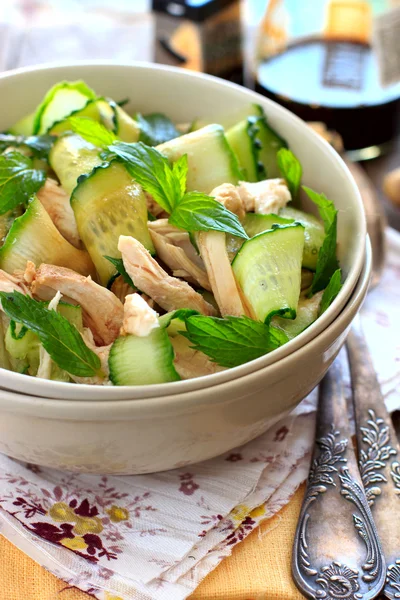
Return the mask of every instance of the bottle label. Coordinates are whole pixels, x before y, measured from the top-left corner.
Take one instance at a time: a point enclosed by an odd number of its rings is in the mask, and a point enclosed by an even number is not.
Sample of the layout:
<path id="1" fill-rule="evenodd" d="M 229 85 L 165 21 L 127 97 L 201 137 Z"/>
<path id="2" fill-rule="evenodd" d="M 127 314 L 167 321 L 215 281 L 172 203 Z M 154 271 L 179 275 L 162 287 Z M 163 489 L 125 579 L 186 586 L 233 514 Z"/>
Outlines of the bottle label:
<path id="1" fill-rule="evenodd" d="M 385 87 L 400 82 L 400 6 L 399 6 L 375 16 L 373 30 L 372 45 L 377 57 L 379 68 L 381 85 Z"/>

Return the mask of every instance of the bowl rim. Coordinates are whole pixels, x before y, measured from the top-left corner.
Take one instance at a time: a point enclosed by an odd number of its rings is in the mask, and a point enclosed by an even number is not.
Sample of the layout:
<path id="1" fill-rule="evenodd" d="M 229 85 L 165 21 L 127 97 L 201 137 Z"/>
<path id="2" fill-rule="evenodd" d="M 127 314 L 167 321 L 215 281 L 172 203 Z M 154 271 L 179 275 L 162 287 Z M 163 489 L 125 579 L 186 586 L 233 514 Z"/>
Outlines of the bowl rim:
<path id="1" fill-rule="evenodd" d="M 107 400 L 97 404 L 95 414 L 93 410 L 94 406 L 92 401 L 84 400 L 77 403 L 72 403 L 67 400 L 34 396 L 2 389 L 0 387 L 0 411 L 19 412 L 34 411 L 35 416 L 51 418 L 66 418 L 70 420 L 98 420 L 130 418 L 145 419 L 154 414 L 159 416 L 167 411 L 175 412 L 191 412 L 193 406 L 201 404 L 224 404 L 235 401 L 235 388 L 239 382 L 235 380 L 231 380 L 213 387 L 214 397 L 210 400 L 205 390 L 199 389 L 192 393 L 180 394 L 145 399 L 115 400 Z M 278 362 L 248 374 L 240 379 L 240 386 L 247 388 L 247 384 L 269 372 L 276 370 L 287 371 L 301 352 L 308 353 L 320 342 L 323 337 L 335 336 L 335 331 L 341 328 L 342 322 L 347 320 L 352 313 L 350 320 L 343 330 L 349 329 L 352 321 L 361 308 L 368 291 L 372 270 L 372 252 L 369 237 L 367 237 L 365 259 L 362 271 L 352 294 L 346 305 L 337 318 L 321 333 L 295 352 L 290 354 Z M 230 399 L 226 400 L 226 389 L 231 389 Z M 225 395 L 217 394 L 223 388 Z M 242 399 L 247 395 L 242 393 Z"/>
<path id="2" fill-rule="evenodd" d="M 1 386 L 5 389 L 20 391 L 24 393 L 22 388 L 29 388 L 29 393 L 35 396 L 51 396 L 60 400 L 78 401 L 87 400 L 91 402 L 107 402 L 111 394 L 115 400 L 137 400 L 184 394 L 237 379 L 264 368 L 284 359 L 306 345 L 316 336 L 320 335 L 338 315 L 350 297 L 358 280 L 365 258 L 365 245 L 362 240 L 366 237 L 366 220 L 361 196 L 353 177 L 345 163 L 333 148 L 298 117 L 273 101 L 253 91 L 228 81 L 209 75 L 185 70 L 178 67 L 142 62 L 125 62 L 99 59 L 90 61 L 55 62 L 15 69 L 0 74 L 0 87 L 2 81 L 22 77 L 27 73 L 35 73 L 45 71 L 59 72 L 62 79 L 62 71 L 74 68 L 86 68 L 103 69 L 109 67 L 125 68 L 135 70 L 172 73 L 183 80 L 192 79 L 205 80 L 214 86 L 230 88 L 250 100 L 271 107 L 287 121 L 313 139 L 316 145 L 340 166 L 352 189 L 355 204 L 361 217 L 360 226 L 360 247 L 356 254 L 355 260 L 339 294 L 325 313 L 303 332 L 283 346 L 272 352 L 239 366 L 227 370 L 193 379 L 160 384 L 137 386 L 105 386 L 51 381 L 17 373 L 0 368 Z"/>

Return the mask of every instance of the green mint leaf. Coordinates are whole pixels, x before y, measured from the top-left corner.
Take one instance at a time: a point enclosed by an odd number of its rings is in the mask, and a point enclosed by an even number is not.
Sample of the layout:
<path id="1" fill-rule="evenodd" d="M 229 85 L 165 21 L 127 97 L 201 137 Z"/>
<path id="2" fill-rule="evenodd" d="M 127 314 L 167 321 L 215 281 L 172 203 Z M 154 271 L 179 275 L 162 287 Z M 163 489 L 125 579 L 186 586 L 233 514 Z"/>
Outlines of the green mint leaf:
<path id="1" fill-rule="evenodd" d="M 311 295 L 326 288 L 334 272 L 340 267 L 336 256 L 337 234 L 337 211 L 333 202 L 327 199 L 324 194 L 320 194 L 305 186 L 302 187 L 312 201 L 317 205 L 320 216 L 324 223 L 324 227 L 326 235 L 322 246 L 319 251 L 318 256 L 316 270 L 311 289 Z"/>
<path id="2" fill-rule="evenodd" d="M 340 267 L 336 256 L 337 234 L 337 215 L 335 215 L 334 219 L 326 234 L 323 244 L 318 253 L 317 265 L 311 289 L 311 295 L 326 288 L 334 272 Z"/>
<path id="3" fill-rule="evenodd" d="M 38 335 L 41 343 L 52 359 L 60 368 L 74 375 L 82 377 L 89 377 L 98 374 L 101 366 L 99 357 L 87 347 L 77 329 L 64 317 L 54 310 L 50 310 L 31 298 L 18 292 L 7 293 L 0 292 L 1 305 L 5 313 L 13 320 L 23 325 Z"/>
<path id="4" fill-rule="evenodd" d="M 302 174 L 302 168 L 300 163 L 296 156 L 289 150 L 285 148 L 281 148 L 277 154 L 277 163 L 282 176 L 285 180 L 290 191 L 293 201 L 297 197 L 299 190 Z"/>
<path id="5" fill-rule="evenodd" d="M 104 254 L 104 258 L 105 258 L 110 262 L 111 262 L 116 269 L 119 275 L 121 275 L 125 283 L 126 283 L 130 286 L 135 290 L 137 290 L 137 289 L 128 273 L 127 272 L 124 266 L 123 261 L 121 258 L 115 258 L 105 255 Z M 111 284 L 114 280 L 114 278 L 113 277 Z"/>
<path id="6" fill-rule="evenodd" d="M 341 289 L 342 288 L 341 275 L 341 270 L 337 269 L 333 274 L 330 280 L 328 285 L 325 289 L 323 293 L 320 305 L 319 312 L 320 317 L 327 309 L 336 297 Z"/>
<path id="7" fill-rule="evenodd" d="M 314 191 L 306 186 L 302 186 L 303 189 L 307 194 L 312 201 L 317 205 L 319 212 L 320 216 L 324 223 L 325 233 L 327 233 L 331 226 L 337 214 L 337 211 L 333 202 L 327 199 L 324 193 L 320 194 Z"/>
<path id="8" fill-rule="evenodd" d="M 18 147 L 22 146 L 30 148 L 37 158 L 47 158 L 49 152 L 56 138 L 55 136 L 48 135 L 28 136 L 5 134 L 0 134 L 0 152 L 3 152 L 7 147 L 14 146 Z"/>
<path id="9" fill-rule="evenodd" d="M 173 175 L 179 183 L 180 197 L 184 196 L 186 189 L 186 185 L 188 169 L 188 163 L 187 154 L 183 155 L 173 163 L 172 170 Z"/>
<path id="10" fill-rule="evenodd" d="M 151 146 L 155 146 L 180 136 L 181 134 L 169 118 L 163 114 L 159 113 L 154 113 L 144 116 L 137 112 L 135 118 L 139 125 L 140 129 L 140 136 L 139 140 L 145 144 Z"/>
<path id="11" fill-rule="evenodd" d="M 30 197 L 42 187 L 45 181 L 45 175 L 43 171 L 32 168 L 32 160 L 15 151 L 0 156 L 0 215 L 3 214 L 21 204 L 26 203 Z"/>
<path id="12" fill-rule="evenodd" d="M 142 142 L 134 143 L 115 142 L 109 146 L 109 151 L 119 157 L 124 163 L 128 171 L 145 191 L 152 195 L 154 199 L 166 212 L 171 213 L 176 204 L 180 200 L 181 194 L 181 189 L 186 186 L 186 181 L 178 180 L 178 174 L 170 165 L 168 159 L 154 148 L 144 145 Z M 179 172 L 182 179 L 185 175 L 185 171 L 181 168 Z"/>
<path id="13" fill-rule="evenodd" d="M 224 367 L 234 367 L 255 359 L 277 348 L 288 340 L 284 333 L 270 327 L 262 322 L 253 320 L 247 317 L 228 317 L 224 319 L 199 315 L 185 318 L 186 332 L 179 332 L 193 344 L 193 348 L 204 353 L 213 361 Z"/>
<path id="14" fill-rule="evenodd" d="M 245 239 L 249 239 L 237 216 L 211 197 L 199 192 L 190 192 L 185 194 L 174 209 L 169 218 L 169 222 L 174 225 L 189 232 L 198 231 L 208 231 L 213 230 L 228 233 Z"/>
<path id="15" fill-rule="evenodd" d="M 110 131 L 102 124 L 87 117 L 70 117 L 68 120 L 71 131 L 77 134 L 90 143 L 99 148 L 106 149 L 111 144 L 118 140 L 114 133 Z"/>

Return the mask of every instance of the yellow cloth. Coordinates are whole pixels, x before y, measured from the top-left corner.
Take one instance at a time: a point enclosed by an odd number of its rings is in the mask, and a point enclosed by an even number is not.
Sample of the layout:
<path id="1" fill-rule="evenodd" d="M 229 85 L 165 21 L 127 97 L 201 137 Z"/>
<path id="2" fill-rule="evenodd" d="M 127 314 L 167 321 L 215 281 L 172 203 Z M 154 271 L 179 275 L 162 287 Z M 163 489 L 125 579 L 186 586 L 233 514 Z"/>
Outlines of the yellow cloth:
<path id="1" fill-rule="evenodd" d="M 235 547 L 231 557 L 225 559 L 200 585 L 189 600 L 300 600 L 304 598 L 297 590 L 291 579 L 290 563 L 293 539 L 305 486 L 301 486 L 290 502 L 273 518 L 265 521 L 261 526 L 250 534 L 246 540 Z M 0 536 L 0 600 L 89 600 L 90 596 L 76 589 L 69 589 L 66 584 L 45 570 L 17 549 L 7 540 Z M 108 600 L 118 600 L 111 596 Z"/>

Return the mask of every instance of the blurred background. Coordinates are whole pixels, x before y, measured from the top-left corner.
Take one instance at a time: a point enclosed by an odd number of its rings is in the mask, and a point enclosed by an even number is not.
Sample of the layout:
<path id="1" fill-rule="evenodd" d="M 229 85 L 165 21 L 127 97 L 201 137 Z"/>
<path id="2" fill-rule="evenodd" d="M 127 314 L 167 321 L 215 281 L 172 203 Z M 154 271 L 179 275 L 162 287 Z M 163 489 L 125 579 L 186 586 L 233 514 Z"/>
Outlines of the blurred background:
<path id="1" fill-rule="evenodd" d="M 400 0 L 76 0 L 6 0 L 0 4 L 0 71 L 51 61 L 68 62 L 87 59 L 110 59 L 122 62 L 137 60 L 163 63 L 212 74 L 251 88 L 275 100 L 309 122 L 351 161 L 358 161 L 369 178 L 363 185 L 371 184 L 392 225 L 400 230 Z"/>

